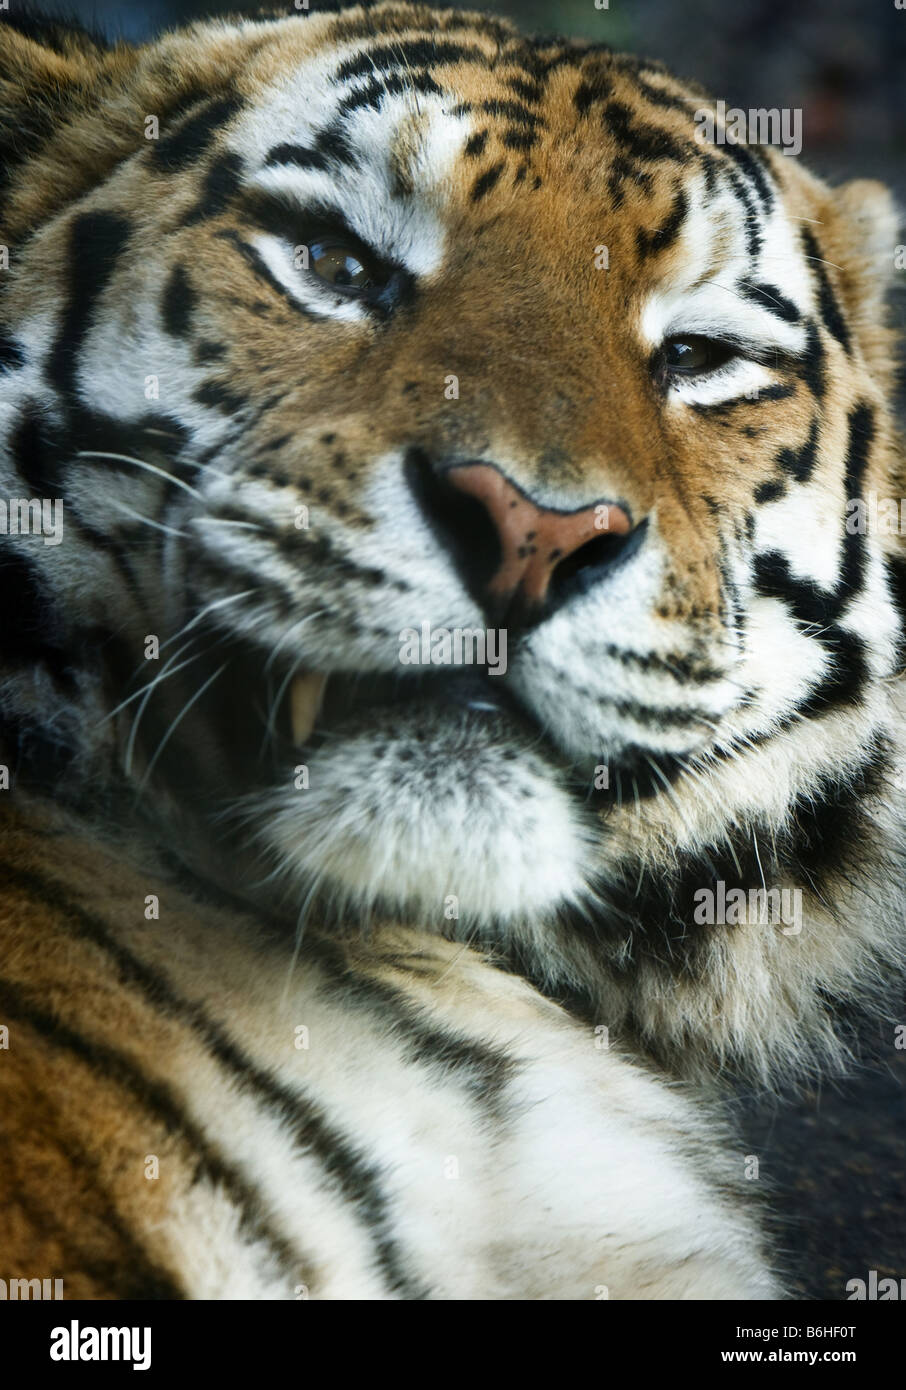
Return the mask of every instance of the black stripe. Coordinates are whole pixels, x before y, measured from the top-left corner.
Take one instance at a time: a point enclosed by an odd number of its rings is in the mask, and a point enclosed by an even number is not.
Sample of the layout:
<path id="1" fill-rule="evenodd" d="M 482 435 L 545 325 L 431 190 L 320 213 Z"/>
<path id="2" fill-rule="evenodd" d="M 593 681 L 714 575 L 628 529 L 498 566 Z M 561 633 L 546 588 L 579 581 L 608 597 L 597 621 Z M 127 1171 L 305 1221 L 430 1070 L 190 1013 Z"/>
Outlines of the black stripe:
<path id="1" fill-rule="evenodd" d="M 800 624 L 815 627 L 814 638 L 833 656 L 833 669 L 798 707 L 803 715 L 822 715 L 836 705 L 855 702 L 862 694 L 869 675 L 864 642 L 848 630 L 841 627 L 839 621 L 850 599 L 862 589 L 867 558 L 864 535 L 847 533 L 843 526 L 842 555 L 839 579 L 835 590 L 830 593 L 814 582 L 793 575 L 788 559 L 777 551 L 757 555 L 754 566 L 754 584 L 761 595 L 781 600 Z M 874 429 L 874 416 L 870 407 L 862 404 L 850 411 L 846 482 L 846 498 L 860 498 Z"/>
<path id="2" fill-rule="evenodd" d="M 189 226 L 220 216 L 225 212 L 240 188 L 244 162 L 237 153 L 228 152 L 213 161 L 205 176 L 200 197 L 194 208 L 183 218 L 182 225 Z"/>
<path id="3" fill-rule="evenodd" d="M 845 496 L 847 500 L 863 498 L 866 469 L 875 436 L 875 412 L 871 406 L 864 402 L 852 407 L 848 417 L 848 436 L 845 477 Z M 858 532 L 850 533 L 844 526 L 843 557 L 839 590 L 841 603 L 862 590 L 867 562 L 866 537 Z"/>
<path id="4" fill-rule="evenodd" d="M 201 100 L 196 108 L 183 117 L 173 130 L 155 142 L 151 142 L 151 157 L 158 168 L 169 173 L 176 173 L 191 166 L 205 154 L 216 136 L 226 123 L 241 109 L 242 103 L 236 95 Z"/>
<path id="5" fill-rule="evenodd" d="M 505 161 L 501 160 L 483 172 L 475 181 L 471 190 L 470 198 L 473 203 L 481 200 L 486 194 L 492 190 L 497 183 L 505 167 Z"/>
<path id="6" fill-rule="evenodd" d="M 29 1026 L 54 1048 L 69 1053 L 96 1075 L 124 1090 L 137 1105 L 154 1116 L 167 1132 L 182 1137 L 191 1150 L 196 1161 L 196 1174 L 214 1186 L 222 1186 L 240 1212 L 240 1226 L 258 1240 L 267 1245 L 290 1277 L 299 1279 L 300 1259 L 290 1244 L 260 1212 L 261 1197 L 230 1164 L 226 1162 L 188 1116 L 167 1084 L 152 1079 L 124 1053 L 106 1044 L 89 1039 L 30 999 L 22 989 L 9 981 L 0 979 L 0 1002 L 5 1016 Z M 16 869 L 13 880 L 21 887 L 33 877 Z M 33 886 L 41 902 L 45 902 L 40 883 Z"/>
<path id="7" fill-rule="evenodd" d="M 726 673 L 711 666 L 702 663 L 693 657 L 678 653 L 665 658 L 652 652 L 640 652 L 618 647 L 614 644 L 606 644 L 603 649 L 603 654 L 612 659 L 645 672 L 656 671 L 669 675 L 679 683 L 706 684 L 725 678 Z"/>
<path id="8" fill-rule="evenodd" d="M 480 156 L 484 151 L 488 137 L 488 129 L 484 129 L 472 135 L 466 144 L 464 152 L 466 156 L 471 157 Z"/>
<path id="9" fill-rule="evenodd" d="M 235 415 L 241 412 L 249 405 L 248 398 L 240 396 L 221 383 L 214 381 L 207 381 L 195 389 L 192 394 L 192 398 L 201 405 L 219 410 L 229 415 Z"/>
<path id="10" fill-rule="evenodd" d="M 680 189 L 675 196 L 669 213 L 663 223 L 651 233 L 641 228 L 637 231 L 636 240 L 637 250 L 640 260 L 655 252 L 660 252 L 671 246 L 678 236 L 688 214 L 689 204 L 688 195 L 684 189 Z"/>
<path id="11" fill-rule="evenodd" d="M 810 228 L 804 227 L 801 233 L 804 253 L 809 259 L 809 268 L 818 285 L 818 301 L 820 317 L 826 328 L 849 355 L 851 348 L 850 333 L 827 274 L 818 242 Z"/>
<path id="12" fill-rule="evenodd" d="M 633 124 L 634 113 L 623 103 L 611 101 L 603 110 L 602 117 L 604 128 L 622 144 L 631 158 L 647 161 L 670 161 L 689 165 L 695 161 L 697 150 L 692 140 L 682 144 L 667 131 L 652 125 Z"/>
<path id="13" fill-rule="evenodd" d="M 543 118 L 522 103 L 504 99 L 487 99 L 478 104 L 477 109 L 499 119 L 505 119 L 513 123 L 534 129 L 545 124 Z"/>
<path id="14" fill-rule="evenodd" d="M 646 705 L 635 700 L 619 699 L 594 688 L 575 686 L 575 694 L 596 704 L 614 710 L 620 717 L 634 720 L 643 725 L 656 727 L 691 728 L 713 725 L 714 717 L 708 710 L 694 707 L 683 708 L 664 705 Z"/>
<path id="15" fill-rule="evenodd" d="M 636 75 L 635 84 L 646 100 L 659 107 L 680 113 L 687 121 L 690 114 L 690 102 L 681 96 L 673 94 L 649 81 L 641 75 Z"/>
<path id="16" fill-rule="evenodd" d="M 738 281 L 735 287 L 737 293 L 742 297 L 751 300 L 786 322 L 797 323 L 801 320 L 800 312 L 794 303 L 790 300 L 774 285 L 765 283 L 753 284 L 747 281 Z"/>
<path id="17" fill-rule="evenodd" d="M 861 700 L 870 677 L 865 642 L 849 630 L 835 626 L 822 635 L 821 642 L 833 657 L 832 671 L 795 708 L 802 717 L 819 717 L 842 705 L 855 705 Z"/>
<path id="18" fill-rule="evenodd" d="M 899 554 L 886 556 L 885 565 L 889 591 L 900 621 L 901 630 L 898 646 L 898 656 L 900 671 L 906 666 L 906 556 Z"/>
<path id="19" fill-rule="evenodd" d="M 646 800 L 664 795 L 666 786 L 672 785 L 685 769 L 684 759 L 661 753 L 639 744 L 629 743 L 621 747 L 618 753 L 609 753 L 608 760 L 611 771 L 610 786 L 607 790 L 590 787 L 588 781 L 577 778 L 574 783 L 576 793 L 584 797 L 592 807 L 603 809 L 615 804 L 622 805 L 624 800 Z"/>
<path id="20" fill-rule="evenodd" d="M 25 355 L 23 347 L 11 336 L 4 332 L 0 331 L 0 372 L 4 373 L 13 371 L 23 366 L 25 362 Z"/>
<path id="21" fill-rule="evenodd" d="M 316 320 L 323 317 L 312 312 L 291 294 L 272 273 L 256 248 L 245 241 L 233 229 L 227 229 L 214 233 L 216 237 L 227 241 L 234 245 L 253 272 L 273 289 L 286 304 L 303 317 Z"/>
<path id="22" fill-rule="evenodd" d="M 208 339 L 200 340 L 195 346 L 194 353 L 196 363 L 201 366 L 206 366 L 221 360 L 226 356 L 227 349 L 224 343 L 218 343 Z"/>
<path id="23" fill-rule="evenodd" d="M 745 229 L 747 241 L 747 253 L 753 261 L 759 256 L 762 245 L 762 225 L 758 207 L 743 176 L 734 168 L 730 168 L 729 173 L 730 182 L 737 197 L 742 204 L 745 212 Z"/>
<path id="24" fill-rule="evenodd" d="M 330 1126 L 315 1104 L 258 1068 L 198 1003 L 180 995 L 162 973 L 155 970 L 117 941 L 105 923 L 76 904 L 61 883 L 10 864 L 2 865 L 9 881 L 59 912 L 70 932 L 100 947 L 116 965 L 124 983 L 139 990 L 154 1008 L 163 1011 L 193 1031 L 222 1067 L 234 1077 L 239 1088 L 265 1105 L 289 1131 L 299 1152 L 313 1154 L 347 1200 L 351 1202 L 372 1238 L 378 1263 L 389 1286 L 409 1298 L 421 1297 L 423 1293 L 406 1271 L 402 1253 L 392 1232 L 389 1208 L 380 1183 L 381 1171 L 339 1131 Z M 192 1143 L 202 1152 L 205 1147 L 204 1137 L 196 1134 Z M 288 1252 L 282 1237 L 277 1237 L 278 1245 Z M 245 1191 L 246 1204 L 251 1209 L 250 1192 Z"/>
<path id="25" fill-rule="evenodd" d="M 812 477 L 817 460 L 817 450 L 819 423 L 817 415 L 813 419 L 808 436 L 800 448 L 785 448 L 779 451 L 776 460 L 778 468 L 798 483 L 805 483 Z"/>
<path id="26" fill-rule="evenodd" d="M 341 121 L 336 120 L 316 134 L 315 151 L 325 158 L 327 162 L 342 165 L 355 165 L 357 157 L 348 133 Z"/>
<path id="27" fill-rule="evenodd" d="M 502 137 L 502 143 L 505 148 L 524 151 L 529 150 L 538 143 L 539 137 L 536 132 L 520 130 L 516 127 L 505 131 Z"/>
<path id="28" fill-rule="evenodd" d="M 754 501 L 759 505 L 774 501 L 784 496 L 786 489 L 784 484 L 778 480 L 771 480 L 759 484 L 754 493 Z"/>
<path id="29" fill-rule="evenodd" d="M 650 192 L 652 185 L 651 176 L 638 165 L 622 156 L 617 156 L 611 163 L 607 178 L 608 188 L 612 201 L 613 210 L 618 210 L 622 205 L 625 197 L 623 185 L 626 181 L 646 193 Z"/>
<path id="30" fill-rule="evenodd" d="M 283 143 L 270 149 L 265 162 L 265 167 L 271 167 L 281 165 L 288 165 L 311 170 L 326 171 L 328 167 L 328 161 L 323 152 L 313 149 L 287 143 Z"/>
<path id="31" fill-rule="evenodd" d="M 389 95 L 397 96 L 415 93 L 426 95 L 442 95 L 442 90 L 430 75 L 425 71 L 417 73 L 390 74 L 380 79 L 372 76 L 369 81 L 348 94 L 339 104 L 336 110 L 336 116 L 339 120 L 351 111 L 363 109 L 379 109 L 384 98 Z"/>
<path id="32" fill-rule="evenodd" d="M 787 384 L 777 383 L 759 390 L 755 396 L 738 396 L 727 400 L 710 403 L 692 402 L 688 408 L 697 413 L 705 414 L 710 417 L 733 416 L 737 410 L 759 405 L 768 402 L 786 399 L 794 395 L 796 388 Z M 754 437 L 748 430 L 744 430 L 750 437 Z"/>
<path id="33" fill-rule="evenodd" d="M 436 1067 L 463 1088 L 496 1121 L 506 1115 L 505 1091 L 518 1070 L 518 1064 L 506 1051 L 467 1037 L 449 1028 L 433 1026 L 424 1019 L 403 991 L 351 966 L 342 949 L 326 937 L 310 941 L 311 952 L 345 1002 L 378 1015 L 389 1023 L 391 1032 L 407 1043 L 407 1056 L 411 1061 Z"/>
<path id="34" fill-rule="evenodd" d="M 51 499 L 60 489 L 60 461 L 59 451 L 48 436 L 42 411 L 36 403 L 30 400 L 25 400 L 9 440 L 9 455 L 17 476 L 24 482 L 30 496 Z"/>
<path id="35" fill-rule="evenodd" d="M 74 393 L 79 354 L 91 326 L 97 303 L 108 284 L 127 243 L 132 228 L 124 217 L 108 212 L 87 212 L 74 217 L 70 225 L 67 266 L 68 292 L 58 335 L 48 357 L 46 369 L 51 382 L 65 395 Z"/>
<path id="36" fill-rule="evenodd" d="M 826 388 L 826 354 L 816 324 L 810 320 L 806 328 L 806 345 L 800 360 L 799 372 L 804 382 L 819 401 L 823 398 Z"/>
<path id="37" fill-rule="evenodd" d="M 544 86 L 536 80 L 530 80 L 526 78 L 511 76 L 506 79 L 506 85 L 512 90 L 525 102 L 537 104 L 543 100 L 544 94 Z"/>
<path id="38" fill-rule="evenodd" d="M 758 391 L 757 395 L 753 398 L 751 403 L 758 403 L 788 399 L 796 394 L 796 388 L 788 384 L 777 383 Z"/>
<path id="39" fill-rule="evenodd" d="M 612 81 L 609 75 L 603 71 L 599 71 L 592 77 L 583 79 L 578 85 L 574 93 L 573 100 L 576 111 L 580 117 L 587 116 L 594 103 L 606 101 L 610 96 L 612 88 Z"/>
<path id="40" fill-rule="evenodd" d="M 754 562 L 754 586 L 763 597 L 778 599 L 786 605 L 798 623 L 824 629 L 833 624 L 839 615 L 839 606 L 836 594 L 826 590 L 813 581 L 795 576 L 792 572 L 788 558 L 777 551 L 767 551 L 756 556 Z"/>
<path id="41" fill-rule="evenodd" d="M 783 827 L 747 825 L 694 853 L 680 851 L 670 871 L 628 863 L 617 881 L 612 874 L 593 885 L 599 910 L 567 909 L 564 914 L 569 933 L 588 943 L 599 959 L 606 961 L 607 975 L 636 976 L 641 961 L 654 979 L 661 978 L 665 991 L 675 987 L 676 977 L 699 980 L 717 931 L 731 933 L 736 928 L 700 924 L 695 921 L 696 893 L 722 881 L 729 887 L 753 888 L 792 882 L 810 893 L 827 876 L 837 877 L 854 871 L 863 876 L 877 837 L 873 825 L 865 810 L 865 800 L 881 791 L 890 762 L 890 749 L 875 742 L 867 748 L 863 764 L 849 776 L 825 779 L 794 802 Z M 551 981 L 536 978 L 539 989 L 551 995 Z M 531 962 L 521 959 L 519 973 L 532 975 Z M 738 757 L 746 748 L 740 745 L 721 758 Z M 594 998 L 594 1019 L 599 1018 L 600 994 Z M 585 1005 L 592 1008 L 591 989 Z"/>
<path id="42" fill-rule="evenodd" d="M 404 40 L 396 44 L 378 45 L 344 61 L 337 70 L 336 79 L 342 81 L 374 74 L 375 70 L 383 72 L 444 65 L 465 61 L 488 66 L 492 60 L 479 46 L 429 38 Z"/>
<path id="43" fill-rule="evenodd" d="M 290 529 L 271 523 L 262 515 L 259 522 L 273 547 L 296 563 L 303 559 L 310 568 L 320 564 L 335 574 L 376 588 L 388 586 L 388 577 L 384 571 L 376 567 L 358 563 L 340 543 L 323 534 L 317 535 L 310 531 Z M 239 565 L 226 554 L 222 557 L 211 552 L 198 556 L 196 563 L 208 566 L 212 574 L 222 578 L 227 574 L 244 587 L 260 588 L 260 576 L 254 580 L 254 569 Z M 217 508 L 216 516 L 223 519 L 247 520 L 247 513 L 225 504 Z M 405 580 L 394 580 L 393 587 L 400 592 L 406 592 L 409 586 Z M 281 596 L 290 608 L 293 599 L 288 588 Z M 307 487 L 308 479 L 298 478 L 298 486 Z M 276 588 L 270 597 L 277 598 Z M 274 476 L 268 468 L 268 477 Z"/>
<path id="44" fill-rule="evenodd" d="M 172 1276 L 154 1262 L 125 1224 L 98 1182 L 95 1160 L 70 1137 L 65 1138 L 56 1130 L 54 1140 L 72 1166 L 92 1183 L 91 1193 L 98 1199 L 101 1209 L 93 1212 L 88 1193 L 79 1212 L 79 1237 L 64 1224 L 65 1216 L 57 1209 L 51 1210 L 44 1204 L 36 1205 L 18 1184 L 14 1202 L 31 1227 L 43 1238 L 50 1238 L 61 1251 L 61 1265 L 49 1270 L 44 1277 L 61 1278 L 68 1281 L 75 1275 L 86 1275 L 105 1293 L 119 1300 L 180 1301 L 186 1296 Z M 116 1237 L 121 1251 L 115 1256 L 99 1253 L 111 1231 Z M 96 1225 L 102 1226 L 102 1233 L 91 1230 Z"/>
<path id="45" fill-rule="evenodd" d="M 774 193 L 763 166 L 763 158 L 757 146 L 749 146 L 728 140 L 719 149 L 736 164 L 742 176 L 754 185 L 766 209 L 770 209 L 774 202 Z"/>
<path id="46" fill-rule="evenodd" d="M 171 335 L 182 338 L 188 336 L 191 324 L 191 320 L 197 301 L 196 294 L 183 265 L 176 263 L 171 272 L 166 284 L 161 304 L 161 314 L 165 328 Z"/>

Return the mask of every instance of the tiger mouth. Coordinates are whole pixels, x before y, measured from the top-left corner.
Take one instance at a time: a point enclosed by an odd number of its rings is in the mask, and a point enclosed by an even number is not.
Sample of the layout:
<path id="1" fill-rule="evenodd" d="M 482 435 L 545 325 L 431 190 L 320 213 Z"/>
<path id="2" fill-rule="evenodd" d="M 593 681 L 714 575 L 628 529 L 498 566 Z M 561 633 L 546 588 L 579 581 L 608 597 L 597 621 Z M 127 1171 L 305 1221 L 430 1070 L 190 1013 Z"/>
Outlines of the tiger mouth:
<path id="1" fill-rule="evenodd" d="M 421 704 L 445 705 L 456 710 L 502 716 L 528 730 L 535 739 L 544 736 L 544 731 L 500 682 L 492 680 L 482 668 L 471 668 L 465 671 L 412 673 L 327 673 L 312 671 L 297 674 L 290 683 L 287 702 L 291 740 L 296 749 L 310 747 L 317 738 L 351 721 L 384 708 L 411 709 Z"/>
<path id="2" fill-rule="evenodd" d="M 484 668 L 396 673 L 303 672 L 292 679 L 285 704 L 288 740 L 295 751 L 316 754 L 334 737 L 359 736 L 385 714 L 407 720 L 409 736 L 420 715 L 445 709 L 454 717 L 472 716 L 481 722 L 495 722 L 501 738 L 512 746 L 506 757 L 513 757 L 529 748 L 541 755 L 566 786 L 589 807 L 603 809 L 623 801 L 624 791 L 637 800 L 658 795 L 665 785 L 672 784 L 682 769 L 682 759 L 633 748 L 616 759 L 604 750 L 581 759 L 567 753 L 557 742 L 556 731 L 543 726 L 505 682 L 491 677 Z M 607 765 L 614 775 L 601 783 L 599 773 Z"/>

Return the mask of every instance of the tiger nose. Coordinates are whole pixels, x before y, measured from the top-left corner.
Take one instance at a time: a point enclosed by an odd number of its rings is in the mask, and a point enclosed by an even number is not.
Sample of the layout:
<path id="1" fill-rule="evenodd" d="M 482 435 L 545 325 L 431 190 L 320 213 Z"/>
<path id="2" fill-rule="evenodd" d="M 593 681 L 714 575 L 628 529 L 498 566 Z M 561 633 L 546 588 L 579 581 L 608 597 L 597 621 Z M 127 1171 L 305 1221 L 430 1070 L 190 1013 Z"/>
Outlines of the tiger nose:
<path id="1" fill-rule="evenodd" d="M 456 465 L 445 470 L 444 477 L 451 486 L 480 503 L 495 530 L 499 544 L 499 564 L 484 586 L 491 607 L 499 613 L 515 606 L 526 613 L 551 607 L 556 591 L 577 586 L 607 565 L 604 557 L 619 548 L 606 543 L 628 535 L 633 528 L 628 512 L 618 504 L 601 502 L 573 511 L 562 511 L 537 505 L 493 465 L 477 463 Z"/>

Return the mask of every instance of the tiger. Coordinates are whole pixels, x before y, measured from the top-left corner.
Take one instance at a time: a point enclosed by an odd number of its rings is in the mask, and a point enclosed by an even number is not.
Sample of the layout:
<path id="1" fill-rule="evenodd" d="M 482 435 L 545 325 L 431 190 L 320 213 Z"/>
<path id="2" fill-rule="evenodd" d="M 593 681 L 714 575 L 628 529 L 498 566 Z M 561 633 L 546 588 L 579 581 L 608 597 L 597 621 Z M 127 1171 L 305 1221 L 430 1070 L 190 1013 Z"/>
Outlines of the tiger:
<path id="1" fill-rule="evenodd" d="M 659 65 L 590 41 L 526 37 L 506 20 L 394 1 L 335 8 L 311 6 L 199 21 L 136 45 L 11 10 L 0 18 L 0 111 L 4 128 L 0 300 L 0 734 L 2 849 L 0 1020 L 0 1276 L 60 1277 L 70 1299 L 749 1299 L 789 1297 L 789 1280 L 724 1100 L 731 1079 L 774 1088 L 846 1065 L 853 1012 L 881 1016 L 902 973 L 904 907 L 903 541 L 878 504 L 904 492 L 893 406 L 897 343 L 886 313 L 898 217 L 887 189 L 863 178 L 832 189 L 779 147 L 725 137 L 719 103 Z"/>

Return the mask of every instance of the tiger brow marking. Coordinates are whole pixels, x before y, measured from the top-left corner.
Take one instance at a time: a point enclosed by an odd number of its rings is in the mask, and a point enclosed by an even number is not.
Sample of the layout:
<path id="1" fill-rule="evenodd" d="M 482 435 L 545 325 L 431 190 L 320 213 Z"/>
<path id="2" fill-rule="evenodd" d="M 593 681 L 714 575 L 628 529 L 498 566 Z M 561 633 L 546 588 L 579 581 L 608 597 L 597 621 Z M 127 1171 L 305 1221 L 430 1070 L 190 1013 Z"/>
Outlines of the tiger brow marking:
<path id="1" fill-rule="evenodd" d="M 180 1021 L 201 1039 L 223 1068 L 233 1075 L 242 1091 L 258 1095 L 280 1122 L 287 1123 L 298 1151 L 312 1153 L 356 1211 L 371 1235 L 380 1267 L 388 1284 L 408 1298 L 420 1298 L 423 1293 L 404 1270 L 402 1255 L 395 1237 L 391 1235 L 386 1197 L 379 1183 L 376 1168 L 343 1134 L 332 1128 L 309 1097 L 295 1093 L 266 1072 L 261 1070 L 207 1013 L 203 1006 L 179 994 L 164 975 L 147 964 L 115 939 L 105 923 L 71 900 L 57 880 L 4 862 L 3 867 L 12 883 L 59 911 L 69 933 L 96 945 L 117 965 L 125 982 L 137 987 L 150 1004 Z M 203 1150 L 205 1139 L 199 1133 L 196 1146 Z"/>
<path id="2" fill-rule="evenodd" d="M 166 173 L 178 173 L 200 160 L 226 123 L 241 109 L 243 104 L 237 94 L 216 97 L 200 96 L 195 106 L 184 112 L 176 125 L 151 146 L 151 159 L 157 168 Z"/>
<path id="3" fill-rule="evenodd" d="M 636 237 L 637 251 L 640 259 L 646 259 L 649 255 L 668 249 L 678 237 L 687 218 L 689 207 L 688 195 L 685 189 L 679 188 L 672 202 L 671 208 L 663 222 L 651 232 L 641 227 L 637 232 Z"/>
<path id="4" fill-rule="evenodd" d="M 851 350 L 851 337 L 848 325 L 841 311 L 838 300 L 824 266 L 830 265 L 837 269 L 841 268 L 821 257 L 819 244 L 811 228 L 807 226 L 800 229 L 800 236 L 806 258 L 811 264 L 813 278 L 817 282 L 819 314 L 826 329 L 840 344 L 848 355 Z"/>
<path id="5" fill-rule="evenodd" d="M 301 169 L 311 169 L 325 172 L 328 168 L 328 162 L 324 154 L 315 149 L 286 143 L 281 143 L 270 150 L 265 161 L 265 167 L 272 167 L 286 165 L 297 167 Z"/>
<path id="6" fill-rule="evenodd" d="M 418 68 L 441 67 L 465 60 L 484 66 L 490 66 L 490 57 L 476 45 L 466 45 L 447 40 L 437 41 L 429 39 L 413 40 L 400 40 L 362 51 L 343 62 L 335 75 L 339 81 L 366 76 L 371 72 L 387 74 L 404 65 L 410 73 L 413 65 Z"/>

